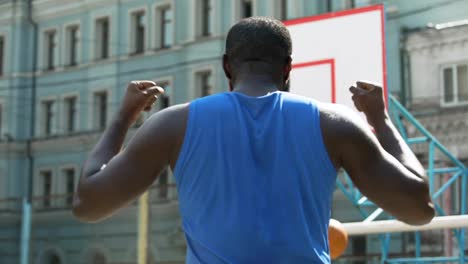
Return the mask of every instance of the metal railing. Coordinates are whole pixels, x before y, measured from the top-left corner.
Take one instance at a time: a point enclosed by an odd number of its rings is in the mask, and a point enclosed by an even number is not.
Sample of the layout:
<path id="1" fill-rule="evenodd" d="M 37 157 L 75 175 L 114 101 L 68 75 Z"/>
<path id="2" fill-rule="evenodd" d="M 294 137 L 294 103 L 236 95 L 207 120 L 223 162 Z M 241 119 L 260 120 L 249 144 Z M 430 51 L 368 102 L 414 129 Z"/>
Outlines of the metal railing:
<path id="1" fill-rule="evenodd" d="M 73 205 L 73 192 L 68 194 L 55 194 L 44 196 L 33 196 L 31 205 L 34 212 L 60 211 L 61 210 L 71 210 Z M 177 200 L 176 184 L 168 184 L 166 185 L 153 185 L 149 190 L 151 204 L 162 204 Z M 16 213 L 20 214 L 22 209 L 22 197 L 16 197 L 14 198 L 0 199 L 0 213 Z M 137 205 L 135 201 L 132 205 Z"/>
<path id="2" fill-rule="evenodd" d="M 468 171 L 467 167 L 445 148 L 429 131 L 425 129 L 417 119 L 392 96 L 389 96 L 389 110 L 393 120 L 402 136 L 408 145 L 423 144 L 427 144 L 427 167 L 426 169 L 429 181 L 431 196 L 435 206 L 436 211 L 439 216 L 443 216 L 452 214 L 459 215 L 463 215 L 467 213 L 466 209 L 467 193 L 467 183 Z M 465 256 L 465 229 L 457 229 L 452 231 L 453 236 L 455 237 L 457 250 L 449 256 L 427 256 L 423 257 L 423 243 L 421 232 L 414 232 L 414 255 L 401 258 L 390 255 L 390 250 L 391 238 L 390 234 L 379 235 L 381 246 L 381 252 L 380 263 L 440 263 L 453 262 L 464 263 L 468 260 Z M 373 221 L 380 218 L 388 219 L 391 218 L 359 192 L 349 177 L 345 173 L 337 178 L 337 186 L 359 211 L 365 221 Z M 453 208 L 448 208 L 442 201 L 441 197 L 444 195 L 451 195 L 451 189 L 458 189 L 459 194 L 457 200 L 457 205 Z M 423 136 L 417 137 L 411 137 L 407 130 L 408 126 L 412 126 Z M 442 164 L 438 162 L 435 155 L 436 151 L 448 161 Z M 437 184 L 442 176 L 446 178 L 442 184 Z"/>

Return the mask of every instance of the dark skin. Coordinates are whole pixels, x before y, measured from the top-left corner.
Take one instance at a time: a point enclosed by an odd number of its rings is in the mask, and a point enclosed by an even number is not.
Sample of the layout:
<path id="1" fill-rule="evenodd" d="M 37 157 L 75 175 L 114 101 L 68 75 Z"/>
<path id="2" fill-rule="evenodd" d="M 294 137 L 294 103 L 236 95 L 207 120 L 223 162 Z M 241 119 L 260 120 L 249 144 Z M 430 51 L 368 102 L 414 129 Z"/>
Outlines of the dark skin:
<path id="1" fill-rule="evenodd" d="M 389 118 L 384 103 L 382 88 L 378 85 L 366 82 L 358 82 L 350 90 L 357 109 L 365 114 L 368 122 L 375 130 L 377 138 L 364 121 L 346 107 L 324 103 L 319 105 L 321 125 L 325 146 L 335 167 L 345 169 L 361 192 L 380 207 L 398 219 L 409 224 L 418 225 L 427 223 L 434 217 L 434 209 L 429 194 L 429 190 L 424 169 L 399 134 Z M 148 189 L 159 173 L 168 165 L 174 169 L 184 137 L 188 116 L 188 104 L 172 106 L 153 115 L 137 132 L 125 149 L 121 150 L 127 132 L 141 111 L 149 110 L 155 100 L 154 96 L 164 92 L 151 81 L 131 82 L 128 88 L 119 112 L 106 130 L 86 161 L 77 191 L 73 211 L 74 215 L 82 221 L 92 222 L 104 219 L 131 202 Z M 229 82 L 230 90 L 253 96 L 261 96 L 277 90 L 282 90 L 288 81 L 291 68 L 290 58 L 284 63 L 275 64 L 267 61 L 252 61 L 235 65 L 235 70 L 228 57 L 224 56 L 223 67 Z M 100 168 L 106 163 L 105 169 Z"/>

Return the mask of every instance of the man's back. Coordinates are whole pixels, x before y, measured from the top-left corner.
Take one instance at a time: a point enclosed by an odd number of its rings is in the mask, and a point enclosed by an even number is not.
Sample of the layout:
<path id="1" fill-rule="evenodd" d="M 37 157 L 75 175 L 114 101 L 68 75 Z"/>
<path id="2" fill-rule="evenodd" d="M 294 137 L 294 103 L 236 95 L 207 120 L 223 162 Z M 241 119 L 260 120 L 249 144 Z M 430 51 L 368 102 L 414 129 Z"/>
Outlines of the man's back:
<path id="1" fill-rule="evenodd" d="M 184 228 L 188 243 L 187 263 L 308 263 L 329 263 L 327 231 L 330 214 L 330 207 L 336 172 L 327 154 L 321 135 L 319 111 L 314 102 L 310 99 L 282 92 L 276 92 L 260 97 L 251 97 L 234 92 L 220 94 L 199 99 L 190 104 L 185 137 L 174 172 L 177 183 Z"/>
<path id="2" fill-rule="evenodd" d="M 82 221 L 96 221 L 108 217 L 118 209 L 127 205 L 148 189 L 162 170 L 169 165 L 174 168 L 179 190 L 182 216 L 189 246 L 188 262 L 216 263 L 224 261 L 236 263 L 302 263 L 329 263 L 326 235 L 330 202 L 336 167 L 345 169 L 362 194 L 396 218 L 410 224 L 425 224 L 435 216 L 424 169 L 392 123 L 386 110 L 381 87 L 365 82 L 358 82 L 350 88 L 356 108 L 364 113 L 369 124 L 375 129 L 376 137 L 359 117 L 346 108 L 321 104 L 319 112 L 312 100 L 277 92 L 286 89 L 292 67 L 292 44 L 288 30 L 281 22 L 273 19 L 252 17 L 240 21 L 229 30 L 226 40 L 226 52 L 223 56 L 223 68 L 232 94 L 227 93 L 198 100 L 191 105 L 177 105 L 158 112 L 143 124 L 123 150 L 123 143 L 128 130 L 135 122 L 142 111 L 148 111 L 163 90 L 151 81 L 134 81 L 129 84 L 119 110 L 86 160 L 77 190 L 73 213 Z M 238 93 L 262 98 L 250 98 Z M 320 84 L 311 83 L 315 88 Z"/>

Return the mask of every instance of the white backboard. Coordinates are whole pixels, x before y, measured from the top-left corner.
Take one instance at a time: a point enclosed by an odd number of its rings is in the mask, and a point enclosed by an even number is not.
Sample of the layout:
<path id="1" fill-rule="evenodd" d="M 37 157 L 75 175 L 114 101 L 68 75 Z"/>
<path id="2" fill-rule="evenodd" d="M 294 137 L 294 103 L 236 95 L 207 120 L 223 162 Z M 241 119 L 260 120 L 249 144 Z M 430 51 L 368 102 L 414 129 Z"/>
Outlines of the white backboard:
<path id="1" fill-rule="evenodd" d="M 293 67 L 290 80 L 290 92 L 314 98 L 320 101 L 338 103 L 354 108 L 348 88 L 358 80 L 366 80 L 383 84 L 386 99 L 388 94 L 386 81 L 384 15 L 383 5 L 376 5 L 367 7 L 297 19 L 284 22 L 291 34 L 293 47 Z"/>

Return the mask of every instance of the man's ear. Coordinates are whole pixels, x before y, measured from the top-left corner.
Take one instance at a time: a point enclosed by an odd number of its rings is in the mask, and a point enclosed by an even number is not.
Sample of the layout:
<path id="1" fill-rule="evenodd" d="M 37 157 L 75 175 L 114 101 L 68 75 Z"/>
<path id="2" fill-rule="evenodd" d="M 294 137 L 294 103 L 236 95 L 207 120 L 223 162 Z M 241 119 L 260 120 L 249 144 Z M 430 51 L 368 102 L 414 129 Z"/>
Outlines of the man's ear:
<path id="1" fill-rule="evenodd" d="M 230 68 L 228 56 L 225 53 L 223 56 L 223 69 L 226 76 L 230 81 L 232 75 L 231 74 L 231 70 Z"/>
<path id="2" fill-rule="evenodd" d="M 284 81 L 287 82 L 289 80 L 290 74 L 292 67 L 292 59 L 289 55 L 288 57 L 283 72 L 284 77 Z"/>

